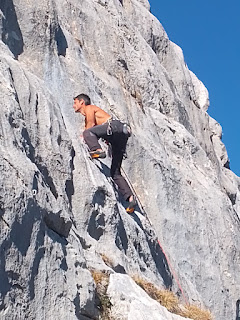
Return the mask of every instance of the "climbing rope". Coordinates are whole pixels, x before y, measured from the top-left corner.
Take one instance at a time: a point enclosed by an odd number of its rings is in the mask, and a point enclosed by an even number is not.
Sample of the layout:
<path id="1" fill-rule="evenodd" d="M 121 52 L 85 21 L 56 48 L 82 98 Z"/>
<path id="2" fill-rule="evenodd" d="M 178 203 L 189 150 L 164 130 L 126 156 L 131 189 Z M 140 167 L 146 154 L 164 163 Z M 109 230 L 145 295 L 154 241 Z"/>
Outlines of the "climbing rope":
<path id="1" fill-rule="evenodd" d="M 187 299 L 185 295 L 179 280 L 173 267 L 169 259 L 160 242 L 158 238 L 157 237 L 157 241 L 159 245 L 161 250 L 165 257 L 173 277 L 176 282 L 179 289 L 182 295 L 184 301 L 187 306 L 189 304 Z M 145 210 L 131 182 L 123 168 L 121 166 L 122 173 L 123 171 L 124 176 L 130 187 L 138 203 L 138 205 L 141 211 L 144 213 L 145 217 L 148 221 L 152 228 L 154 228 L 152 223 Z"/>

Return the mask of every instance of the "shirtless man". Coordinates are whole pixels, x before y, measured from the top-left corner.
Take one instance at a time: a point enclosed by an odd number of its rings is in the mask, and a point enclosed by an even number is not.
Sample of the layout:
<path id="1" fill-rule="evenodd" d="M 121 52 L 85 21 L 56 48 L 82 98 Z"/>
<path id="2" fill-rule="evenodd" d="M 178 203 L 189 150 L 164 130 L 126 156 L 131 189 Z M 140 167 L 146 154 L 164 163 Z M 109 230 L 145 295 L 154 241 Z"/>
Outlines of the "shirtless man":
<path id="1" fill-rule="evenodd" d="M 80 94 L 74 98 L 74 103 L 73 107 L 76 112 L 80 112 L 85 118 L 85 129 L 83 133 L 84 139 L 90 150 L 90 154 L 92 158 L 106 158 L 106 153 L 102 149 L 98 141 L 100 137 L 112 144 L 112 153 L 111 176 L 118 187 L 125 200 L 129 202 L 128 206 L 126 210 L 128 213 L 132 213 L 136 204 L 136 200 L 128 184 L 122 175 L 120 170 L 127 143 L 129 137 L 129 133 L 126 129 L 126 125 L 118 120 L 113 120 L 111 116 L 103 110 L 95 105 L 91 105 L 91 100 L 86 94 Z"/>

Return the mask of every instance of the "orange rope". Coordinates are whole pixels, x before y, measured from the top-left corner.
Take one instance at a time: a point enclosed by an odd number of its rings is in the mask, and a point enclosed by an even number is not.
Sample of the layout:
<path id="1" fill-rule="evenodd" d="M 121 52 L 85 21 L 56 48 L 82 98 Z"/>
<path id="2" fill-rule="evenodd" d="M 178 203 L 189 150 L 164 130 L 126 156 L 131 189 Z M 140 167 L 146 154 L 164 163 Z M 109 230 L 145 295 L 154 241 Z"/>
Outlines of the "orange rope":
<path id="1" fill-rule="evenodd" d="M 160 247 L 166 259 L 169 266 L 171 272 L 180 290 L 183 297 L 184 301 L 186 304 L 187 306 L 188 304 L 188 302 L 181 285 L 178 279 L 178 277 L 177 277 L 173 267 L 172 266 L 169 259 L 168 258 L 159 240 L 157 240 Z"/>

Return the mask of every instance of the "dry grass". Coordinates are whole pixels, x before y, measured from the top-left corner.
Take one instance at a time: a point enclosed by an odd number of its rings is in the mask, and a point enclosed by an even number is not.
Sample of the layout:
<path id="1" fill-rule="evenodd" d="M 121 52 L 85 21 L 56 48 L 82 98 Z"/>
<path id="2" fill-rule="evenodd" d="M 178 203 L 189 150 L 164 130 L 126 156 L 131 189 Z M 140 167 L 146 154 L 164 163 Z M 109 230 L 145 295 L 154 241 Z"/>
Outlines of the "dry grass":
<path id="1" fill-rule="evenodd" d="M 201 309 L 198 307 L 194 305 L 187 305 L 186 307 L 185 305 L 185 310 L 180 314 L 181 316 L 189 318 L 195 320 L 213 320 L 212 316 L 209 310 L 205 310 Z"/>
<path id="2" fill-rule="evenodd" d="M 102 259 L 107 266 L 112 267 L 113 265 L 113 263 L 111 259 L 104 254 L 102 253 L 100 254 Z"/>
<path id="3" fill-rule="evenodd" d="M 93 278 L 96 285 L 96 303 L 100 313 L 100 319 L 105 320 L 112 320 L 112 318 L 110 314 L 112 304 L 111 303 L 109 298 L 107 294 L 107 290 L 109 282 L 109 275 L 101 271 L 92 270 L 91 273 Z"/>
<path id="4" fill-rule="evenodd" d="M 179 308 L 178 305 L 179 304 L 177 296 L 172 292 L 168 290 L 160 290 L 157 288 L 151 283 L 147 281 L 137 277 L 133 277 L 133 280 L 142 288 L 146 291 L 149 296 L 157 301 L 163 306 L 167 308 L 170 312 L 177 312 Z"/>
<path id="5" fill-rule="evenodd" d="M 105 272 L 93 270 L 91 272 L 93 278 L 96 285 L 97 286 L 103 282 L 108 281 L 109 276 L 104 273 Z"/>
<path id="6" fill-rule="evenodd" d="M 183 317 L 189 318 L 195 320 L 213 320 L 213 318 L 209 310 L 205 310 L 198 307 L 194 305 L 187 305 L 182 308 L 179 301 L 177 296 L 172 292 L 168 290 L 160 290 L 157 288 L 151 283 L 141 278 L 134 276 L 133 279 L 142 289 L 144 289 L 149 296 L 159 302 L 162 306 L 166 307 L 169 312 L 175 313 Z"/>
<path id="7" fill-rule="evenodd" d="M 178 310 L 178 299 L 176 295 L 172 292 L 168 290 L 160 290 L 158 296 L 158 302 L 162 305 L 166 307 L 170 312 L 177 312 Z"/>

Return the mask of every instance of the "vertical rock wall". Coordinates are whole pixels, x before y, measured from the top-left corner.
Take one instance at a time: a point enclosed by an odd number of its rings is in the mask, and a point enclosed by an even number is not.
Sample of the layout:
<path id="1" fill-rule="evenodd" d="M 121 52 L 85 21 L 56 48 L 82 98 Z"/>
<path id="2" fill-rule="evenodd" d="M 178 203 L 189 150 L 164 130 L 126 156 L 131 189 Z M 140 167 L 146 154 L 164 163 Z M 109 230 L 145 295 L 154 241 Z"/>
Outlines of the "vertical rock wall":
<path id="1" fill-rule="evenodd" d="M 126 0 L 44 0 L 39 3 L 32 0 L 0 0 L 0 60 L 1 86 L 0 159 L 1 173 L 0 203 L 1 207 L 0 234 L 1 261 L 0 310 L 1 319 L 97 319 L 99 312 L 96 306 L 94 282 L 89 269 L 100 269 L 113 273 L 138 274 L 161 286 L 177 291 L 177 286 L 164 255 L 157 243 L 158 236 L 178 276 L 188 299 L 208 308 L 220 320 L 232 319 L 236 313 L 236 302 L 239 298 L 239 220 L 240 210 L 239 179 L 229 169 L 229 160 L 221 138 L 221 126 L 207 114 L 209 102 L 207 89 L 186 66 L 181 49 L 169 40 L 159 21 L 150 13 L 148 1 Z M 123 166 L 152 222 L 153 227 L 140 215 L 128 216 L 109 176 L 110 159 L 98 164 L 91 162 L 80 134 L 83 128 L 83 120 L 80 115 L 75 115 L 72 108 L 73 97 L 82 92 L 89 94 L 93 102 L 115 116 L 131 124 L 133 135 L 129 140 L 128 157 Z"/>

